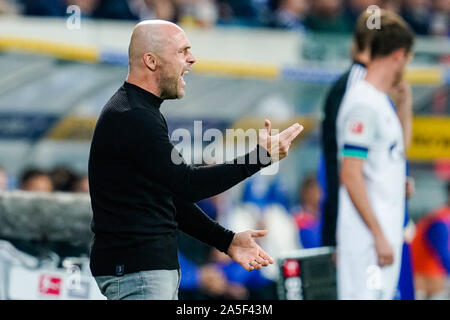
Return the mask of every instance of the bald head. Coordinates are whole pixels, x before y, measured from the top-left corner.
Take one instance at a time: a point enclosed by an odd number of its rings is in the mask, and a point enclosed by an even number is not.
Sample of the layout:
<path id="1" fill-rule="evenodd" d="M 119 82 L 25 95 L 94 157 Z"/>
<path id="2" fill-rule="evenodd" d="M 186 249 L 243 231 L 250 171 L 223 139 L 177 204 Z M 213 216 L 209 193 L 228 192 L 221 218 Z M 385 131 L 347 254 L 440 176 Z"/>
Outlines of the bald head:
<path id="1" fill-rule="evenodd" d="M 130 42 L 129 49 L 129 72 L 127 81 L 143 88 L 153 93 L 163 99 L 183 98 L 186 84 L 183 77 L 185 73 L 189 71 L 195 59 L 190 50 L 191 46 L 183 30 L 175 24 L 167 21 L 159 20 L 149 20 L 138 23 L 133 31 Z"/>
<path id="2" fill-rule="evenodd" d="M 139 63 L 145 53 L 151 52 L 157 55 L 163 55 L 165 49 L 172 39 L 171 38 L 178 33 L 185 33 L 179 26 L 171 22 L 162 20 L 146 20 L 137 24 L 133 30 L 129 47 L 129 60 L 130 66 Z"/>

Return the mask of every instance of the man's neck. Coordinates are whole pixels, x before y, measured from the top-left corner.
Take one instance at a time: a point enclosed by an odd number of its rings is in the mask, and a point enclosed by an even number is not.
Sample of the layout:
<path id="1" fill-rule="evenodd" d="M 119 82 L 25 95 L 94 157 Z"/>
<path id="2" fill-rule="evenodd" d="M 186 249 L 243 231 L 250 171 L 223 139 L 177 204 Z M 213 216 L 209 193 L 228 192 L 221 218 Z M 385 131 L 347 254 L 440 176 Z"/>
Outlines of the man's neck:
<path id="1" fill-rule="evenodd" d="M 387 93 L 391 90 L 394 81 L 395 75 L 392 70 L 387 63 L 382 58 L 377 60 L 373 61 L 368 65 L 365 80 L 371 84 L 377 89 L 382 92 Z"/>
<path id="2" fill-rule="evenodd" d="M 366 51 L 359 52 L 353 55 L 353 61 L 363 64 L 365 66 L 367 66 L 369 64 L 370 60 L 370 52 L 367 51 L 369 50 L 364 50 Z"/>
<path id="3" fill-rule="evenodd" d="M 129 73 L 126 79 L 126 82 L 137 86 L 153 94 L 158 97 L 160 97 L 160 92 L 159 88 L 155 82 L 153 81 L 147 81 L 141 77 L 135 75 L 131 73 Z"/>

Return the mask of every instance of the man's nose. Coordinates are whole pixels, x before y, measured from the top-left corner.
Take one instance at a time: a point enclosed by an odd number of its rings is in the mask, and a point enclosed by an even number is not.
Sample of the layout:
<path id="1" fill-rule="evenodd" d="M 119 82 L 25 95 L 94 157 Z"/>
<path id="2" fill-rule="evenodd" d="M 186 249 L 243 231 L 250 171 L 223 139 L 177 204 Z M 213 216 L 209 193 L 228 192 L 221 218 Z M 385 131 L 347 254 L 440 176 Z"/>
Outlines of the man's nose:
<path id="1" fill-rule="evenodd" d="M 192 65 L 193 64 L 197 61 L 196 60 L 195 56 L 191 53 L 190 53 L 187 58 L 187 62 Z"/>

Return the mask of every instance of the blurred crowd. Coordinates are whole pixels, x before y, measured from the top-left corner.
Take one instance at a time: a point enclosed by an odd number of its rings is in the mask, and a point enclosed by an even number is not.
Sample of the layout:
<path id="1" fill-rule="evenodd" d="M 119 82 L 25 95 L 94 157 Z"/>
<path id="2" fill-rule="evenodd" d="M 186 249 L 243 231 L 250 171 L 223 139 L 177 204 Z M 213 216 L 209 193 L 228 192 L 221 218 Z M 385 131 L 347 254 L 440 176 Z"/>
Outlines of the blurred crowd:
<path id="1" fill-rule="evenodd" d="M 306 31 L 337 32 L 342 33 L 351 32 L 358 15 L 372 5 L 394 11 L 402 16 L 412 27 L 418 35 L 450 35 L 450 1 L 446 0 L 113 0 L 0 0 L 0 13 L 18 14 L 34 16 L 65 16 L 74 12 L 66 9 L 71 5 L 77 5 L 80 9 L 82 16 L 91 18 L 128 20 L 161 19 L 172 21 L 185 26 L 210 27 L 214 25 L 227 25 L 257 27 L 266 27 Z"/>
<path id="2" fill-rule="evenodd" d="M 59 166 L 49 171 L 38 168 L 32 167 L 26 169 L 17 177 L 8 174 L 4 168 L 0 166 L 0 191 L 7 190 L 39 191 L 46 192 L 62 192 L 89 193 L 89 187 L 87 175 L 82 175 L 65 166 Z"/>

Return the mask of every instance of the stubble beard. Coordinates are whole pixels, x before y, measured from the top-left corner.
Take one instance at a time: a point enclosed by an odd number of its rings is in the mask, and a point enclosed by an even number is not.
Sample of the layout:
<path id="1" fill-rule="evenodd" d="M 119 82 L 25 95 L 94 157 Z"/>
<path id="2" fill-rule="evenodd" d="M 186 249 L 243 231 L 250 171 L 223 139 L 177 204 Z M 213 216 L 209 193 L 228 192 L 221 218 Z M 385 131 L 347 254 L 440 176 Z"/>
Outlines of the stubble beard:
<path id="1" fill-rule="evenodd" d="M 159 86 L 161 91 L 160 96 L 160 98 L 164 100 L 175 99 L 179 99 L 183 98 L 184 94 L 180 92 L 179 87 L 180 75 L 173 75 L 171 76 L 166 73 L 163 73 L 159 80 Z"/>

